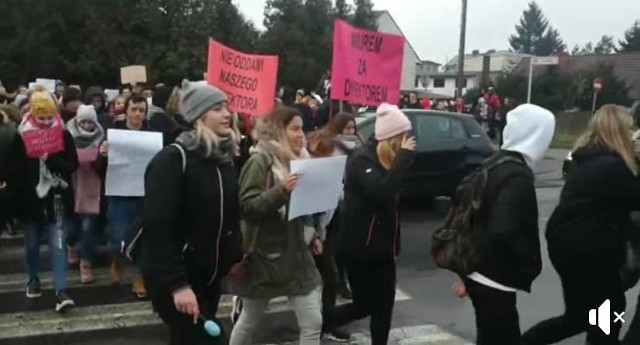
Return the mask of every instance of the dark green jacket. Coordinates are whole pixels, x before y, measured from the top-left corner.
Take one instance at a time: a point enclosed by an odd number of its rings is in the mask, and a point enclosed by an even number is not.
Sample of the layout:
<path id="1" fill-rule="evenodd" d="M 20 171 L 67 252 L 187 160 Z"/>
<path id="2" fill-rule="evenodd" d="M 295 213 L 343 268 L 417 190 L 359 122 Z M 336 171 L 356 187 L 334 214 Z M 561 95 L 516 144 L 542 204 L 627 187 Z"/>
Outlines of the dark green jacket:
<path id="1" fill-rule="evenodd" d="M 289 196 L 282 185 L 273 181 L 271 170 L 271 158 L 263 153 L 254 153 L 245 164 L 239 177 L 240 192 L 241 227 L 243 234 L 245 252 L 251 252 L 248 269 L 249 279 L 245 283 L 232 285 L 231 289 L 233 293 L 241 297 L 267 299 L 282 296 L 295 296 L 306 295 L 322 284 L 308 245 L 304 239 L 304 229 L 302 217 L 288 222 L 288 215 L 281 211 L 289 205 Z M 255 238 L 255 250 L 250 250 Z"/>

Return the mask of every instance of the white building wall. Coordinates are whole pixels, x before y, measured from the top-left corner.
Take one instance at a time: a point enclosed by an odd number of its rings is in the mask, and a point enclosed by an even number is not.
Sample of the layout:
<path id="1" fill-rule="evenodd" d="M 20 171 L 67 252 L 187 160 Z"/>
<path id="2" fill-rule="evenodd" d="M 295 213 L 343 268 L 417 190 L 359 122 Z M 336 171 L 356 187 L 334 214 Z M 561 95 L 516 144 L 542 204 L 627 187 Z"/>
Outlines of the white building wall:
<path id="1" fill-rule="evenodd" d="M 456 77 L 449 77 L 430 76 L 427 90 L 436 94 L 443 95 L 447 96 L 451 98 L 455 97 L 456 91 Z M 477 78 L 469 76 L 470 77 L 466 77 L 467 81 L 467 87 L 463 89 L 463 95 L 469 89 L 475 88 L 478 84 Z M 444 87 L 435 87 L 434 83 L 435 79 L 445 78 L 445 83 Z"/>
<path id="2" fill-rule="evenodd" d="M 405 43 L 403 65 L 402 69 L 401 86 L 401 90 L 415 90 L 416 64 L 420 62 L 419 58 L 413 50 L 405 38 Z M 378 31 L 383 33 L 399 35 L 403 35 L 401 30 L 396 24 L 389 13 L 390 12 L 385 11 L 378 17 Z"/>
<path id="3" fill-rule="evenodd" d="M 522 58 L 529 55 L 513 52 L 502 51 L 491 54 L 490 68 L 490 72 L 508 72 L 518 64 Z M 471 73 L 481 73 L 483 65 L 483 53 L 475 56 L 466 56 L 464 64 L 464 71 Z M 452 71 L 457 69 L 457 56 L 455 58 L 449 61 L 446 66 Z"/>

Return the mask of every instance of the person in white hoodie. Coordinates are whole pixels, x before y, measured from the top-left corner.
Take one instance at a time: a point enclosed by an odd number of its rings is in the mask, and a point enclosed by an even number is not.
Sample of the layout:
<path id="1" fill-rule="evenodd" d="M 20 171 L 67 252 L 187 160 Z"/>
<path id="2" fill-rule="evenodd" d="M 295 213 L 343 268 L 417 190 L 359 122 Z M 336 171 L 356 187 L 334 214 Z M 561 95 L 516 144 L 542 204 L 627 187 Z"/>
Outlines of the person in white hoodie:
<path id="1" fill-rule="evenodd" d="M 517 290 L 530 292 L 533 280 L 541 273 L 541 262 L 537 200 L 534 184 L 534 172 L 536 164 L 543 159 L 553 137 L 555 126 L 555 116 L 546 109 L 530 104 L 524 104 L 507 113 L 507 123 L 504 133 L 504 143 L 500 150 L 485 162 L 486 167 L 493 166 L 488 171 L 487 183 L 484 189 L 480 212 L 484 229 L 482 236 L 478 241 L 478 256 L 471 274 L 463 278 L 465 284 L 456 286 L 456 292 L 459 297 L 469 296 L 475 309 L 478 345 L 510 345 L 519 344 L 521 335 L 519 324 L 519 317 L 516 305 L 516 294 Z"/>

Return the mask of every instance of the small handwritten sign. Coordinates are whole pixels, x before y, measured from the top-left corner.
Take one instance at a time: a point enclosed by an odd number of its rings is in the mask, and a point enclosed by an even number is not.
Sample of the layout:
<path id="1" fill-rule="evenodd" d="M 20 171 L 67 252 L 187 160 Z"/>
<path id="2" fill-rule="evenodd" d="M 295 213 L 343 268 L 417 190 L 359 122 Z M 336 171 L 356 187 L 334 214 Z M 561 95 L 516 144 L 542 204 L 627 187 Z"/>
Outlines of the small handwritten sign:
<path id="1" fill-rule="evenodd" d="M 64 151 L 64 144 L 63 129 L 60 127 L 53 127 L 49 128 L 28 131 L 23 133 L 22 137 L 25 144 L 27 156 L 31 158 L 39 158 L 45 155 L 50 155 Z"/>

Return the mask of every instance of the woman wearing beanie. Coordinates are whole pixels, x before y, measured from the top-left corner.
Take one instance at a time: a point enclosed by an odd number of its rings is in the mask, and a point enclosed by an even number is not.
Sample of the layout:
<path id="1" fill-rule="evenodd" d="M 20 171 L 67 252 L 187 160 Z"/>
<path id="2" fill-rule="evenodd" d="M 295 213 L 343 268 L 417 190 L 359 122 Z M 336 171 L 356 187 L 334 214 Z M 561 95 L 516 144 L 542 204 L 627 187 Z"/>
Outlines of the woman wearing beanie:
<path id="1" fill-rule="evenodd" d="M 24 179 L 20 193 L 21 220 L 28 226 L 25 238 L 27 271 L 29 278 L 26 294 L 28 298 L 37 298 L 42 296 L 38 274 L 40 238 L 43 232 L 47 233 L 53 269 L 56 298 L 55 311 L 61 312 L 75 304 L 67 293 L 67 261 L 65 249 L 65 237 L 69 220 L 73 217 L 74 203 L 71 177 L 78 167 L 78 159 L 73 139 L 70 133 L 66 130 L 57 105 L 52 95 L 43 86 L 38 86 L 30 99 L 30 113 L 27 113 L 18 129 L 25 143 L 25 164 L 23 172 Z M 40 145 L 46 137 L 47 145 Z"/>
<path id="2" fill-rule="evenodd" d="M 67 130 L 72 134 L 77 151 L 79 167 L 73 177 L 75 196 L 75 203 L 76 221 L 73 230 L 69 235 L 67 243 L 68 263 L 74 265 L 80 263 L 80 273 L 81 283 L 85 284 L 93 282 L 92 262 L 96 245 L 95 240 L 95 230 L 101 207 L 101 178 L 95 164 L 98 158 L 98 149 L 104 138 L 104 130 L 98 122 L 98 117 L 93 105 L 80 105 L 77 112 L 77 116 L 67 123 Z M 79 255 L 76 243 L 80 238 L 81 244 L 81 250 Z"/>
<path id="3" fill-rule="evenodd" d="M 107 220 L 110 225 L 110 247 L 112 254 L 112 263 L 111 268 L 112 280 L 114 284 L 120 284 L 124 271 L 124 266 L 125 260 L 120 253 L 121 243 L 127 231 L 134 226 L 134 223 L 141 213 L 143 197 L 133 197 L 109 196 L 107 199 Z M 137 95 L 133 95 L 125 101 L 125 120 L 114 122 L 112 128 L 121 130 L 142 131 L 148 131 L 149 129 L 146 121 L 147 107 L 147 101 L 144 97 Z M 106 175 L 106 169 L 108 165 L 108 133 L 106 139 L 100 146 L 99 151 L 101 158 L 98 165 L 104 179 Z M 146 298 L 147 295 L 144 282 L 140 274 L 134 280 L 132 290 L 137 297 L 141 299 Z"/>
<path id="4" fill-rule="evenodd" d="M 225 94 L 217 88 L 206 85 L 192 85 L 185 90 L 182 103 L 185 118 L 194 128 L 179 135 L 175 144 L 165 147 L 149 164 L 145 178 L 145 199 L 142 217 L 145 227 L 142 243 L 142 264 L 145 268 L 145 280 L 154 309 L 171 330 L 171 344 L 222 344 L 223 337 L 212 338 L 203 330 L 203 320 L 215 320 L 216 314 L 221 293 L 220 284 L 232 265 L 242 258 L 241 239 L 239 221 L 237 175 L 233 162 L 237 148 Z"/>
<path id="5" fill-rule="evenodd" d="M 402 181 L 408 174 L 411 164 L 416 143 L 410 132 L 412 128 L 410 121 L 396 106 L 384 103 L 378 107 L 375 128 L 375 138 L 353 153 L 348 160 L 345 174 L 344 227 L 339 250 L 339 257 L 345 262 L 353 297 L 353 304 L 336 318 L 336 324 L 371 316 L 370 328 L 373 345 L 387 344 L 391 322 L 395 297 L 396 273 L 396 260 L 400 251 L 400 229 L 398 209 L 398 202 Z"/>
<path id="6" fill-rule="evenodd" d="M 297 184 L 298 176 L 290 172 L 290 161 L 310 157 L 304 146 L 305 140 L 302 117 L 296 109 L 280 106 L 266 118 L 260 119 L 256 125 L 257 143 L 252 150 L 252 154 L 240 173 L 240 206 L 248 275 L 244 280 L 233 282 L 231 291 L 242 298 L 243 309 L 231 335 L 230 345 L 249 345 L 253 343 L 253 335 L 261 325 L 261 321 L 270 299 L 281 296 L 287 296 L 296 314 L 300 331 L 299 343 L 303 345 L 319 345 L 322 325 L 320 276 L 315 266 L 312 252 L 319 255 L 323 250 L 318 231 L 308 217 L 301 217 L 288 221 L 289 196 Z"/>

